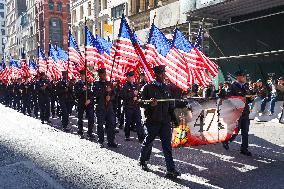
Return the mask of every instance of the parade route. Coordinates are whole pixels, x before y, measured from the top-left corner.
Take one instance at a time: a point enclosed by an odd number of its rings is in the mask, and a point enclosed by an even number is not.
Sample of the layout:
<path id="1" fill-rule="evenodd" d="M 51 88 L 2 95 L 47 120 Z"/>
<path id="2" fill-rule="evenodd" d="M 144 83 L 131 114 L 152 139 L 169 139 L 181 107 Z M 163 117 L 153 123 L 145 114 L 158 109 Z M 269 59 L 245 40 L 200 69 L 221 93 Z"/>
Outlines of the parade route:
<path id="1" fill-rule="evenodd" d="M 76 116 L 71 116 L 73 132 L 65 133 L 59 129 L 60 122 L 58 118 L 52 120 L 53 125 L 42 125 L 39 120 L 24 115 L 0 104 L 0 188 L 25 188 L 29 189 L 36 188 L 135 188 L 214 188 L 265 188 L 276 189 L 284 188 L 284 124 L 251 122 L 249 141 L 253 157 L 247 157 L 238 153 L 240 138 L 230 145 L 230 151 L 225 151 L 221 144 L 175 149 L 173 151 L 177 169 L 182 173 L 181 177 L 175 180 L 166 179 L 164 175 L 166 170 L 160 143 L 158 138 L 155 142 L 150 164 L 151 172 L 145 172 L 140 169 L 137 161 L 140 151 L 140 147 L 135 133 L 131 133 L 132 137 L 130 142 L 124 141 L 124 133 L 122 129 L 116 136 L 116 141 L 119 145 L 118 149 L 100 148 L 97 142 L 79 138 L 76 134 Z"/>

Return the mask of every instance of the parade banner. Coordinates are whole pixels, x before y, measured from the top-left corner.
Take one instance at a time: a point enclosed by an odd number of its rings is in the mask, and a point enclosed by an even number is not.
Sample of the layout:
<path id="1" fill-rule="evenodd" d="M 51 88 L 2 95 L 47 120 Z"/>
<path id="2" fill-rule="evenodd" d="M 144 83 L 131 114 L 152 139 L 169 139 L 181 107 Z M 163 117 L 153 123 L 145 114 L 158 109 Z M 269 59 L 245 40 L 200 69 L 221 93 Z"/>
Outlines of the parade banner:
<path id="1" fill-rule="evenodd" d="M 201 99 L 199 100 L 195 99 L 189 100 L 185 108 L 178 108 L 174 111 L 179 121 L 179 126 L 173 129 L 172 140 L 172 147 L 182 147 L 202 145 L 212 144 L 226 141 L 232 137 L 232 135 L 238 132 L 237 123 L 240 117 L 245 106 L 245 98 L 232 96 L 224 99 L 216 99 L 212 100 L 206 99 Z"/>

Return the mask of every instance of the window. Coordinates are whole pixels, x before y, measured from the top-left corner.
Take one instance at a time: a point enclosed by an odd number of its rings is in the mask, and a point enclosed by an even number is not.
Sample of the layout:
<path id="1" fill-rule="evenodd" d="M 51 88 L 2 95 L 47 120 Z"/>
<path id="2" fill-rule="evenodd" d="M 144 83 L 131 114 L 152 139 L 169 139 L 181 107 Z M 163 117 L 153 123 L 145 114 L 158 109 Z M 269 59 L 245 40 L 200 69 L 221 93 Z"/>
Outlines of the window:
<path id="1" fill-rule="evenodd" d="M 52 44 L 56 44 L 60 46 L 62 46 L 63 42 L 62 33 L 62 23 L 61 19 L 60 19 L 56 17 L 52 17 L 51 19 L 50 17 L 49 26 L 49 32 L 50 36 L 49 37 L 51 41 Z"/>
<path id="2" fill-rule="evenodd" d="M 107 0 L 104 0 L 103 9 L 107 9 Z"/>
<path id="3" fill-rule="evenodd" d="M 125 5 L 124 4 L 120 4 L 122 5 L 119 5 L 111 9 L 111 17 L 115 19 L 119 18 L 123 15 L 124 11 L 124 10 Z"/>
<path id="4" fill-rule="evenodd" d="M 85 39 L 84 38 L 85 32 L 84 28 L 81 28 L 80 37 L 80 44 L 84 44 L 85 43 Z"/>
<path id="5" fill-rule="evenodd" d="M 77 21 L 76 14 L 76 10 L 73 10 L 72 15 L 73 23 Z"/>
<path id="6" fill-rule="evenodd" d="M 1 29 L 1 34 L 4 35 L 5 35 L 5 30 L 3 29 Z"/>
<path id="7" fill-rule="evenodd" d="M 83 12 L 84 14 L 83 6 L 81 6 L 80 9 L 80 19 L 83 19 Z"/>
<path id="8" fill-rule="evenodd" d="M 0 3 L 0 10 L 4 10 L 4 4 L 2 3 Z"/>
<path id="9" fill-rule="evenodd" d="M 149 0 L 145 0 L 145 10 L 147 10 L 150 5 L 149 2 Z"/>
<path id="10" fill-rule="evenodd" d="M 57 6 L 57 10 L 60 12 L 62 12 L 62 2 L 58 2 Z"/>
<path id="11" fill-rule="evenodd" d="M 90 16 L 92 12 L 92 6 L 90 1 L 88 4 L 88 16 Z"/>
<path id="12" fill-rule="evenodd" d="M 136 12 L 138 13 L 140 9 L 140 0 L 136 0 Z"/>
<path id="13" fill-rule="evenodd" d="M 0 17 L 3 18 L 4 18 L 4 12 L 0 12 Z"/>
<path id="14" fill-rule="evenodd" d="M 48 6 L 49 4 L 49 10 L 54 10 L 54 2 L 51 0 L 49 0 Z"/>
<path id="15" fill-rule="evenodd" d="M 158 5 L 159 0 L 154 0 L 154 7 L 157 7 Z"/>

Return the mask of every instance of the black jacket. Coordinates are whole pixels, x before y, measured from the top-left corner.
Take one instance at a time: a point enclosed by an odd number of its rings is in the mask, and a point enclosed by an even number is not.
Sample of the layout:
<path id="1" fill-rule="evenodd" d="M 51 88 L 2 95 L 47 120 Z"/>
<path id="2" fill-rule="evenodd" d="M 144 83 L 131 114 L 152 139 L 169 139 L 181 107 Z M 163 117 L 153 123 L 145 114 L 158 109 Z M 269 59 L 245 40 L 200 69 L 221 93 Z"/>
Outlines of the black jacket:
<path id="1" fill-rule="evenodd" d="M 115 100 L 115 92 L 112 88 L 112 90 L 109 94 L 106 90 L 107 86 L 111 86 L 111 83 L 107 81 L 106 82 L 100 81 L 96 81 L 94 84 L 94 89 L 93 87 L 94 94 L 95 100 L 96 98 L 96 111 L 101 110 L 107 110 L 109 108 L 113 109 L 113 100 Z M 107 95 L 111 96 L 111 99 L 107 106 L 106 104 L 106 97 Z"/>
<path id="2" fill-rule="evenodd" d="M 168 102 L 158 102 L 157 106 L 153 107 L 149 104 L 144 103 L 140 105 L 145 109 L 146 123 L 149 124 L 166 124 L 172 121 L 176 124 L 177 124 L 177 120 L 174 113 L 174 103 Z M 169 88 L 166 84 L 162 84 L 162 86 L 158 86 L 154 81 L 153 83 L 145 85 L 143 89 L 142 90 L 141 99 L 144 100 L 150 100 L 151 98 L 160 99 L 169 99 L 173 97 Z"/>
<path id="3" fill-rule="evenodd" d="M 251 95 L 252 93 L 249 88 L 248 84 L 243 84 L 243 86 L 241 86 L 238 82 L 234 82 L 229 88 L 226 95 L 229 96 L 240 96 L 245 97 L 247 95 Z M 242 116 L 244 118 L 249 118 L 250 111 L 249 108 L 249 102 L 250 104 L 253 100 L 250 98 L 246 98 L 246 102 L 245 107 L 243 111 Z"/>
<path id="4" fill-rule="evenodd" d="M 85 85 L 85 82 L 81 81 L 78 81 L 75 85 L 75 95 L 78 102 L 78 106 L 83 107 L 81 106 L 85 106 L 86 100 L 86 91 L 84 90 L 83 89 Z M 93 92 L 92 92 L 90 83 L 88 84 L 87 95 L 87 99 L 88 99 L 92 102 L 87 106 L 90 107 L 94 105 L 94 99 Z"/>
<path id="5" fill-rule="evenodd" d="M 135 97 L 134 92 L 136 90 L 138 91 L 139 90 L 139 86 L 135 84 L 131 84 L 130 82 L 126 82 L 123 87 L 121 92 L 122 100 L 123 98 L 123 103 L 124 107 L 129 108 L 135 108 L 139 107 L 138 103 L 136 102 L 134 102 L 133 98 Z"/>

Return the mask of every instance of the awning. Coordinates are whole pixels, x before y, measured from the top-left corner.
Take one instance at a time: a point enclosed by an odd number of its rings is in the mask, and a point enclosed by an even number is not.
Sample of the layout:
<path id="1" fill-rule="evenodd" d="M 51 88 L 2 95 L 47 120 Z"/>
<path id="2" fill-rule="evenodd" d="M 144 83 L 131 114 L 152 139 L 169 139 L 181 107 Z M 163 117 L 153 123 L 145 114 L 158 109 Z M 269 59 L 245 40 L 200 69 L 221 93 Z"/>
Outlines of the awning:
<path id="1" fill-rule="evenodd" d="M 212 18 L 222 20 L 230 19 L 229 18 L 247 14 L 264 10 L 284 5 L 284 1 L 282 0 L 226 0 L 226 1 L 209 6 L 203 8 L 197 9 L 188 13 L 191 16 L 195 16 L 207 18 Z"/>

